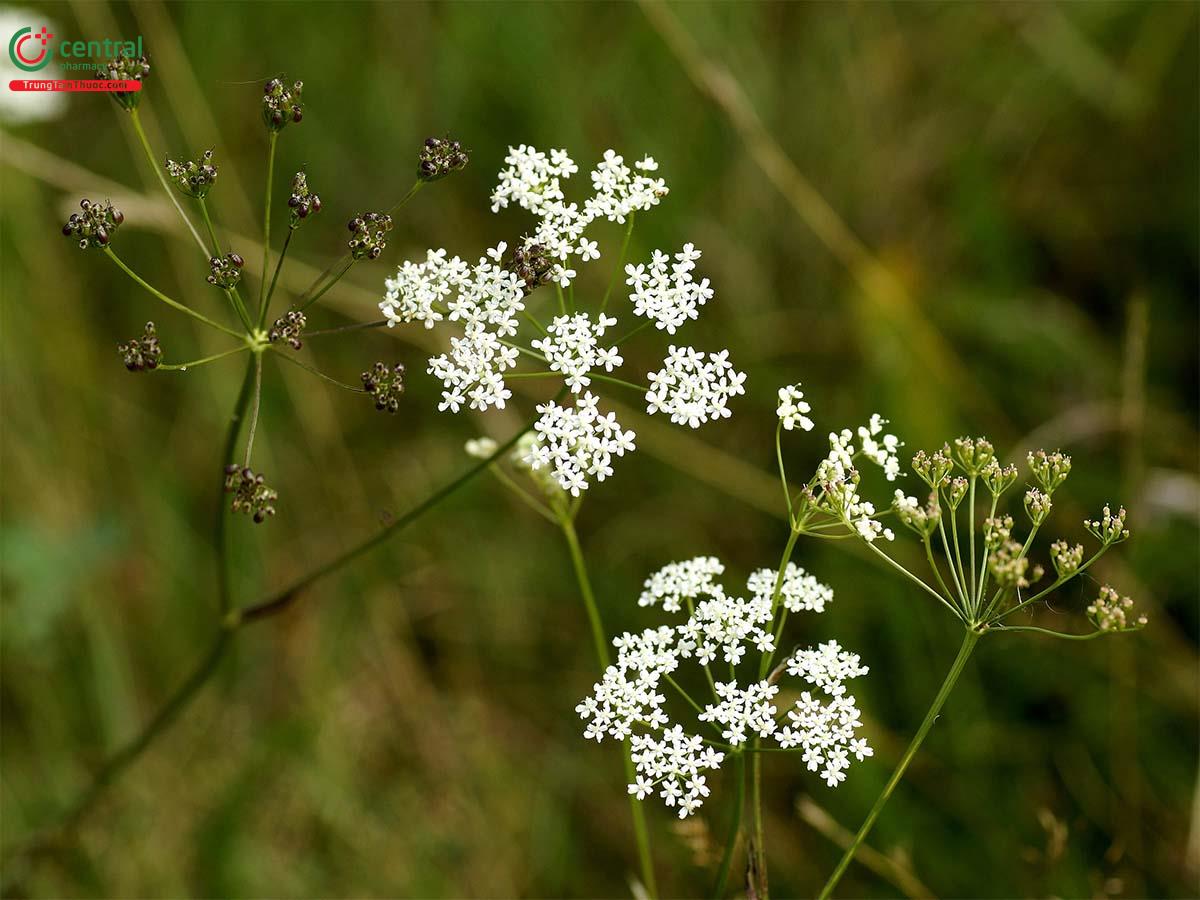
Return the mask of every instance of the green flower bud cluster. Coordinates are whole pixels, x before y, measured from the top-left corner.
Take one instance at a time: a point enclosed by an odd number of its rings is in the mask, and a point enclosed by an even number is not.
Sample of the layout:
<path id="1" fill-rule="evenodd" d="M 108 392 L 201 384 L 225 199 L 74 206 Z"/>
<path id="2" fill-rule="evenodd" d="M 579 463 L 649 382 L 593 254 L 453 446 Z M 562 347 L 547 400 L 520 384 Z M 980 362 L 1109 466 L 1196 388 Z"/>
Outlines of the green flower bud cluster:
<path id="1" fill-rule="evenodd" d="M 402 363 L 395 363 L 390 369 L 384 362 L 376 362 L 371 369 L 362 373 L 361 377 L 364 389 L 375 397 L 376 410 L 394 413 L 398 412 L 400 399 L 405 389 L 404 378 L 406 369 Z"/>
<path id="2" fill-rule="evenodd" d="M 262 523 L 269 516 L 274 516 L 276 512 L 274 503 L 277 499 L 277 492 L 266 486 L 263 475 L 254 473 L 249 467 L 240 467 L 234 463 L 226 467 L 224 488 L 225 492 L 234 494 L 231 507 L 232 511 L 245 513 L 252 516 L 254 523 Z"/>
<path id="3" fill-rule="evenodd" d="M 156 332 L 155 324 L 151 321 L 146 323 L 141 337 L 132 338 L 126 343 L 118 345 L 118 351 L 122 356 L 125 367 L 132 372 L 156 369 L 162 356 L 162 350 Z"/>
<path id="4" fill-rule="evenodd" d="M 92 248 L 101 249 L 108 245 L 114 233 L 124 221 L 124 214 L 108 201 L 101 203 L 83 199 L 80 203 L 81 212 L 72 214 L 62 228 L 62 235 L 79 238 L 80 249 Z"/>

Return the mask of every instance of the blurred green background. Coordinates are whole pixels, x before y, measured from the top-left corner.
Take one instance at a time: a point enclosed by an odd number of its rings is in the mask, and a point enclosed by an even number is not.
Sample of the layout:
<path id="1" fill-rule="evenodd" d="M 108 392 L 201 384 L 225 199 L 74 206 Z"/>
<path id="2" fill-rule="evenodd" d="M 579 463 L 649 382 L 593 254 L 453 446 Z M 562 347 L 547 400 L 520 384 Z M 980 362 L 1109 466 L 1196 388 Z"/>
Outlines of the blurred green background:
<path id="1" fill-rule="evenodd" d="M 1196 4 L 688 4 L 648 10 L 633 4 L 84 4 L 27 6 L 22 13 L 82 39 L 143 34 L 154 65 L 141 108 L 159 156 L 218 151 L 214 214 L 255 269 L 266 141 L 258 110 L 261 81 L 280 72 L 305 81 L 306 119 L 280 136 L 278 190 L 301 164 L 327 210 L 297 234 L 291 256 L 319 270 L 338 253 L 349 214 L 390 206 L 409 186 L 420 141 L 449 133 L 473 152 L 468 170 L 422 191 L 400 217 L 382 261 L 358 266 L 310 317 L 310 329 L 373 319 L 385 276 L 432 245 L 469 258 L 528 227 L 524 213 L 489 214 L 487 196 L 509 143 L 568 148 L 585 173 L 606 148 L 657 157 L 672 194 L 635 229 L 633 257 L 695 241 L 717 297 L 680 336 L 701 348 L 727 347 L 750 381 L 732 419 L 688 433 L 621 407 L 640 448 L 588 496 L 579 523 L 610 632 L 660 623 L 634 603 L 644 576 L 670 560 L 714 553 L 729 564 L 729 585 L 778 557 L 784 536 L 771 455 L 775 387 L 803 380 L 819 425 L 788 445 L 796 473 L 823 455 L 821 433 L 884 412 L 912 451 L 964 433 L 987 433 L 1010 459 L 1032 446 L 1061 447 L 1077 459 L 1051 532 L 1079 538 L 1081 516 L 1112 500 L 1130 507 L 1135 537 L 1095 574 L 1136 597 L 1152 621 L 1140 635 L 1085 644 L 1005 637 L 986 640 L 870 840 L 939 896 L 1195 897 L 1200 856 L 1197 707 L 1198 14 Z M 482 479 L 357 565 L 317 585 L 290 614 L 244 632 L 208 690 L 94 810 L 69 851 L 21 872 L 13 890 L 35 896 L 627 896 L 634 863 L 618 755 L 583 741 L 573 707 L 596 677 L 586 623 L 559 535 L 494 483 Z M 241 364 L 131 377 L 114 349 L 153 316 L 170 361 L 201 357 L 228 344 L 157 305 L 97 253 L 82 253 L 57 231 L 80 196 L 111 197 L 128 215 L 117 247 L 145 278 L 215 316 L 225 313 L 113 102 L 76 94 L 53 120 L 4 125 L 0 154 L 3 297 L 2 844 L 7 849 L 56 819 L 107 754 L 131 736 L 198 660 L 214 629 L 213 482 Z M 409 392 L 398 416 L 270 359 L 256 459 L 280 491 L 279 515 L 263 528 L 232 520 L 240 603 L 282 586 L 461 472 L 465 438 L 510 435 L 545 391 L 531 386 L 505 414 L 444 416 L 422 360 L 445 334 L 407 328 L 308 343 L 301 356 L 346 382 L 377 358 L 409 365 Z M 856 687 L 877 755 L 832 792 L 786 756 L 768 760 L 765 785 L 773 888 L 779 897 L 815 891 L 838 858 L 836 827 L 857 828 L 931 699 L 958 645 L 954 622 L 904 584 L 839 544 L 801 542 L 797 560 L 838 592 L 829 613 L 792 622 L 793 641 L 842 640 L 872 668 Z M 680 827 L 658 803 L 648 805 L 664 895 L 704 893 L 731 792 L 721 779 L 702 814 Z M 1037 615 L 1041 624 L 1081 629 L 1087 582 Z M 841 885 L 842 896 L 895 896 L 898 886 L 856 864 Z M 667 341 L 647 332 L 628 346 L 626 372 L 654 369 Z M 604 288 L 604 261 L 578 284 L 581 298 Z M 621 231 L 605 225 L 600 241 L 612 260 Z"/>

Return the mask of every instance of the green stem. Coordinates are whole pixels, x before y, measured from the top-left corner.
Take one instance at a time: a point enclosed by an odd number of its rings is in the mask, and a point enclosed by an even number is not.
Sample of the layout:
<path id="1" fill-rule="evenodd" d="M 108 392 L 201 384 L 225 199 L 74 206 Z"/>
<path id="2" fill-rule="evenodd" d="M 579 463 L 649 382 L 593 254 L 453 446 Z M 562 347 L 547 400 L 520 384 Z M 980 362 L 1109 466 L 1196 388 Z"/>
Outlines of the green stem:
<path id="1" fill-rule="evenodd" d="M 597 657 L 602 672 L 611 664 L 606 635 L 588 573 L 582 550 L 573 521 L 563 513 L 559 515 L 559 524 L 567 543 L 578 585 L 588 616 Z M 629 800 L 643 883 L 651 898 L 658 894 L 644 811 L 640 801 L 631 794 Z M 628 742 L 623 742 L 624 769 L 627 783 L 632 784 L 637 778 Z"/>
<path id="2" fill-rule="evenodd" d="M 790 492 L 788 485 L 781 445 L 782 422 L 778 420 L 775 435 L 775 442 L 776 456 L 779 473 L 788 513 L 789 526 L 792 527 L 792 504 Z"/>
<path id="3" fill-rule="evenodd" d="M 765 846 L 765 831 L 763 822 L 761 780 L 761 757 L 759 751 L 760 739 L 757 735 L 753 741 L 751 763 L 752 802 L 754 834 L 754 845 L 752 849 L 755 862 L 753 869 L 758 900 L 768 900 L 769 892 L 768 873 Z"/>
<path id="4" fill-rule="evenodd" d="M 214 534 L 213 541 L 217 564 L 218 592 L 218 608 L 223 617 L 232 606 L 232 593 L 226 536 L 227 506 L 222 482 L 222 490 L 219 495 L 214 524 Z M 224 478 L 224 468 L 233 461 L 242 422 L 254 380 L 255 364 L 252 359 L 248 364 L 238 396 L 229 421 L 220 463 L 222 481 Z"/>
<path id="5" fill-rule="evenodd" d="M 254 329 L 247 310 L 236 288 L 231 288 L 224 291 L 235 311 L 241 320 L 248 333 L 252 333 Z M 198 203 L 212 244 L 214 256 L 221 254 L 221 245 L 217 237 L 206 202 L 204 198 L 198 198 Z"/>
<path id="6" fill-rule="evenodd" d="M 894 771 L 851 844 L 847 849 L 819 895 L 819 900 L 828 900 L 859 847 L 863 843 L 923 742 L 959 678 L 981 635 L 973 630 L 968 630 L 956 657 L 924 719 Z"/>
<path id="7" fill-rule="evenodd" d="M 250 349 L 250 345 L 243 345 L 223 352 L 199 359 L 187 362 L 176 364 L 164 364 L 157 366 L 157 370 L 162 371 L 184 371 L 236 354 L 244 352 Z"/>
<path id="8" fill-rule="evenodd" d="M 277 353 L 277 358 L 284 360 L 305 370 L 327 382 L 348 391 L 356 393 L 368 393 L 365 389 L 341 382 L 327 375 L 316 368 L 308 365 L 288 354 L 284 349 Z"/>
<path id="9" fill-rule="evenodd" d="M 184 211 L 175 194 L 168 183 L 160 165 L 156 160 L 141 122 L 138 110 L 136 108 L 129 111 L 131 121 L 145 153 L 146 157 L 160 184 L 204 255 L 206 260 L 210 258 L 211 254 L 190 219 Z"/>
<path id="10" fill-rule="evenodd" d="M 266 306 L 266 274 L 269 268 L 271 203 L 276 146 L 278 133 L 272 130 L 269 135 L 268 162 L 264 201 L 263 252 L 263 262 L 260 276 L 259 307 L 257 320 L 260 328 L 265 318 Z"/>
<path id="11" fill-rule="evenodd" d="M 250 417 L 249 430 L 245 453 L 245 468 L 250 466 L 252 451 L 257 429 L 261 404 L 262 384 L 262 352 L 256 352 L 254 358 L 254 386 L 252 412 Z"/>
<path id="12" fill-rule="evenodd" d="M 525 433 L 532 429 L 538 419 L 534 418 L 498 447 L 492 455 L 472 466 L 452 481 L 374 535 L 331 559 L 265 600 L 244 608 L 240 615 L 241 621 L 248 622 L 263 619 L 284 611 L 295 601 L 304 589 L 379 545 L 406 527 L 453 494 L 510 451 Z"/>
<path id="13" fill-rule="evenodd" d="M 313 331 L 307 331 L 303 334 L 306 341 L 314 337 L 375 328 L 386 326 L 388 322 L 387 318 L 363 323 L 356 323 L 348 325 Z"/>
<path id="14" fill-rule="evenodd" d="M 600 312 L 604 312 L 616 283 L 623 271 L 624 262 L 630 241 L 635 219 L 635 213 L 630 213 L 616 267 L 613 272 L 599 308 Z"/>
<path id="15" fill-rule="evenodd" d="M 352 268 L 356 261 L 352 256 L 333 276 L 328 282 L 323 285 L 319 291 L 306 299 L 302 299 L 297 307 L 298 311 L 304 311 L 315 303 L 329 290 Z"/>
<path id="16" fill-rule="evenodd" d="M 969 489 L 969 517 L 968 521 L 970 570 L 970 595 L 972 603 L 972 615 L 978 615 L 979 601 L 977 595 L 977 583 L 975 563 L 976 559 L 975 545 L 976 541 L 975 505 L 976 501 L 976 487 L 977 475 L 971 474 Z"/>
<path id="17" fill-rule="evenodd" d="M 277 260 L 273 275 L 267 293 L 264 308 L 264 317 L 259 325 L 260 329 L 265 323 L 266 312 L 269 308 L 271 300 L 275 291 L 281 269 L 289 247 L 291 238 L 296 229 L 289 227 L 279 256 Z"/>
<path id="18" fill-rule="evenodd" d="M 1060 632 L 1036 626 L 997 626 L 990 629 L 993 633 L 1020 632 L 1033 632 L 1067 640 L 1082 641 L 1092 640 L 1110 633 L 1099 630 L 1084 634 L 1073 634 Z M 1136 629 L 1124 629 L 1128 630 L 1138 630 Z"/>
<path id="19" fill-rule="evenodd" d="M 717 900 L 725 895 L 729 873 L 739 834 L 745 794 L 745 759 L 741 751 L 733 754 L 734 762 L 734 772 L 735 796 L 725 848 L 715 881 L 712 896 Z"/>
<path id="20" fill-rule="evenodd" d="M 194 318 L 214 328 L 241 340 L 244 336 L 212 320 L 200 313 L 174 300 L 152 286 L 139 276 L 122 261 L 109 246 L 102 251 L 110 258 L 128 275 L 138 284 L 155 297 L 169 306 Z"/>
<path id="21" fill-rule="evenodd" d="M 960 621 L 964 621 L 961 613 L 935 590 L 921 579 L 909 571 L 875 546 L 874 542 L 864 541 L 867 547 L 891 566 L 915 584 L 919 586 L 950 610 Z"/>

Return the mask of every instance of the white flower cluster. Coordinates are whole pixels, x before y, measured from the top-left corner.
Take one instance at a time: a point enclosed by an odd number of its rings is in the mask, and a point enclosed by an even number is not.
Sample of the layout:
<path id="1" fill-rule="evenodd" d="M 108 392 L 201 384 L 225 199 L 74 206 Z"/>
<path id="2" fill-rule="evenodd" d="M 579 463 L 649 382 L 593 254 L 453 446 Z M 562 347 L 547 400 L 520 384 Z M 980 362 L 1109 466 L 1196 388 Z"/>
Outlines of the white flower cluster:
<path id="1" fill-rule="evenodd" d="M 494 213 L 513 204 L 537 216 L 536 226 L 506 263 L 506 244 L 498 244 L 473 266 L 443 249 L 427 251 L 424 262 L 405 262 L 387 283 L 380 307 L 389 324 L 420 322 L 428 329 L 443 321 L 461 324 L 464 334 L 450 340 L 449 351 L 429 359 L 427 372 L 443 382 L 440 410 L 503 408 L 512 395 L 504 379 L 522 351 L 506 339 L 516 336 L 527 293 L 550 277 L 566 288 L 578 274 L 570 266 L 600 257 L 597 243 L 584 237 L 586 228 L 598 218 L 623 223 L 634 212 L 651 209 L 669 192 L 652 158 L 646 157 L 630 166 L 611 149 L 590 173 L 593 193 L 582 205 L 566 202 L 565 185 L 580 169 L 563 149 L 545 152 L 525 144 L 509 150 L 491 198 Z M 594 317 L 581 313 L 559 315 L 532 345 L 577 397 L 566 407 L 553 402 L 540 405 L 534 443 L 520 457 L 534 471 L 548 472 L 561 489 L 577 496 L 591 484 L 612 474 L 612 458 L 634 449 L 634 432 L 623 429 L 613 415 L 599 412 L 597 398 L 585 392 L 599 371 L 612 372 L 625 362 L 616 345 L 602 346 L 601 339 L 618 321 L 602 312 Z M 688 347 L 672 348 L 660 371 L 649 376 L 648 409 L 690 426 L 729 416 L 728 398 L 744 392 L 745 375 L 734 370 L 725 352 L 706 354 Z M 705 279 L 697 284 L 691 276 L 701 252 L 687 243 L 667 274 L 668 256 L 657 252 L 635 312 L 649 316 L 672 333 L 714 294 Z"/>
<path id="2" fill-rule="evenodd" d="M 601 482 L 612 474 L 612 458 L 635 449 L 634 432 L 623 430 L 613 413 L 600 414 L 597 397 L 587 391 L 572 407 L 563 407 L 552 401 L 536 407 L 540 417 L 533 428 L 538 440 L 530 448 L 526 461 L 534 471 L 548 467 L 562 489 L 576 496 L 589 487 L 591 477 Z"/>
<path id="3" fill-rule="evenodd" d="M 663 626 L 614 639 L 618 659 L 575 710 L 586 723 L 584 735 L 590 739 L 629 739 L 636 772 L 628 791 L 641 799 L 656 793 L 683 818 L 696 811 L 709 793 L 703 772 L 718 769 L 725 758 L 703 734 L 692 734 L 672 721 L 665 708 L 664 679 L 676 671 L 681 660 L 693 658 L 704 666 L 720 657 L 735 667 L 752 644 L 760 653 L 774 648 L 771 604 L 776 576 L 768 570 L 756 570 L 747 583 L 752 600 L 729 596 L 715 579 L 725 568 L 715 557 L 699 557 L 668 565 L 648 578 L 638 602 L 642 606 L 662 606 L 666 612 L 679 612 L 688 604 L 688 620 L 675 627 Z M 845 682 L 868 672 L 856 654 L 846 652 L 834 641 L 799 651 L 786 661 L 786 671 L 832 699 L 825 703 L 804 691 L 779 728 L 780 713 L 773 702 L 781 689 L 770 680 L 758 680 L 741 687 L 735 673 L 729 681 L 713 683 L 714 700 L 699 710 L 696 719 L 718 733 L 724 743 L 736 747 L 753 738 L 774 738 L 782 749 L 798 748 L 811 771 L 819 771 L 831 787 L 843 780 L 852 756 L 860 760 L 873 753 L 865 740 L 855 737 L 861 722 L 855 700 L 846 693 Z M 788 609 L 821 611 L 833 593 L 793 564 L 785 569 L 780 595 Z"/>
<path id="4" fill-rule="evenodd" d="M 546 337 L 533 341 L 532 346 L 544 354 L 552 371 L 561 372 L 572 392 L 578 393 L 592 382 L 588 374 L 594 369 L 603 367 L 608 372 L 621 365 L 623 360 L 615 347 L 599 347 L 599 338 L 618 320 L 600 313 L 595 324 L 587 314 L 580 313 L 572 316 L 556 316 L 548 327 Z"/>
<path id="5" fill-rule="evenodd" d="M 882 536 L 887 540 L 894 540 L 894 531 L 883 526 L 875 517 L 877 512 L 872 503 L 861 498 L 858 492 L 858 474 L 855 468 L 855 459 L 861 456 L 880 466 L 889 482 L 900 474 L 898 451 L 901 443 L 895 435 L 882 433 L 887 421 L 875 413 L 867 425 L 859 427 L 857 431 L 859 446 L 855 447 L 855 433 L 848 429 L 829 434 L 830 452 L 817 468 L 817 479 L 825 493 L 825 498 L 858 532 L 866 541 L 873 541 Z"/>
<path id="6" fill-rule="evenodd" d="M 636 770 L 635 783 L 628 785 L 628 792 L 641 800 L 658 788 L 660 796 L 668 807 L 678 806 L 680 819 L 685 818 L 699 808 L 710 792 L 702 771 L 719 769 L 725 755 L 704 744 L 702 738 L 686 734 L 680 725 L 664 731 L 660 739 L 644 734 L 634 734 L 630 740 L 630 754 Z"/>
<path id="7" fill-rule="evenodd" d="M 644 589 L 639 597 L 638 606 L 645 607 L 661 604 L 665 612 L 677 612 L 681 610 L 680 600 L 687 600 L 690 609 L 694 600 L 701 596 L 710 595 L 714 589 L 714 578 L 724 573 L 724 566 L 716 557 L 699 557 L 686 561 L 669 564 L 644 581 Z"/>
<path id="8" fill-rule="evenodd" d="M 809 432 L 814 427 L 814 423 L 806 414 L 812 411 L 810 404 L 804 400 L 804 394 L 799 383 L 779 388 L 778 393 L 778 400 L 777 415 L 784 429 L 790 431 L 797 427 Z"/>
<path id="9" fill-rule="evenodd" d="M 707 278 L 695 282 L 692 274 L 702 253 L 689 243 L 684 245 L 681 252 L 675 255 L 675 263 L 670 265 L 670 256 L 655 249 L 648 268 L 645 264 L 627 265 L 625 271 L 628 277 L 625 283 L 633 288 L 630 298 L 634 305 L 634 314 L 652 320 L 659 330 L 665 330 L 672 335 L 688 320 L 697 320 L 699 307 L 711 299 L 714 293 Z"/>
<path id="10" fill-rule="evenodd" d="M 810 611 L 820 613 L 824 612 L 826 604 L 833 600 L 833 590 L 792 562 L 788 562 L 784 572 L 784 578 L 780 587 L 780 598 L 783 605 L 791 612 Z M 771 602 L 775 591 L 777 576 L 777 572 L 771 569 L 763 568 L 752 573 L 747 582 L 748 589 L 758 598 Z"/>
<path id="11" fill-rule="evenodd" d="M 729 398 L 744 393 L 745 374 L 735 370 L 728 360 L 728 351 L 705 354 L 690 347 L 676 347 L 672 345 L 661 369 L 648 375 L 650 387 L 646 395 L 647 411 L 651 414 L 662 412 L 669 415 L 673 423 L 697 428 L 703 423 L 732 415 L 727 405 Z"/>
<path id="12" fill-rule="evenodd" d="M 594 194 L 586 200 L 582 209 L 575 203 L 566 203 L 562 184 L 579 170 L 565 150 L 552 149 L 548 155 L 529 146 L 522 145 L 509 151 L 492 197 L 492 211 L 496 212 L 514 203 L 539 217 L 539 222 L 527 243 L 542 245 L 558 263 L 552 277 L 563 287 L 569 286 L 577 273 L 568 267 L 570 256 L 575 255 L 585 262 L 599 257 L 598 244 L 583 237 L 588 226 L 599 217 L 623 224 L 632 212 L 649 210 L 669 192 L 664 180 L 643 173 L 657 171 L 658 163 L 649 156 L 634 164 L 636 172 L 625 165 L 623 158 L 610 149 L 591 173 Z"/>
<path id="13" fill-rule="evenodd" d="M 770 702 L 780 689 L 764 680 L 750 685 L 744 690 L 739 687 L 736 681 L 717 682 L 714 689 L 719 699 L 719 703 L 707 705 L 702 713 L 698 715 L 700 721 L 715 723 L 723 727 L 721 736 L 734 747 L 745 743 L 748 731 L 763 737 L 770 737 L 775 731 L 777 710 Z"/>

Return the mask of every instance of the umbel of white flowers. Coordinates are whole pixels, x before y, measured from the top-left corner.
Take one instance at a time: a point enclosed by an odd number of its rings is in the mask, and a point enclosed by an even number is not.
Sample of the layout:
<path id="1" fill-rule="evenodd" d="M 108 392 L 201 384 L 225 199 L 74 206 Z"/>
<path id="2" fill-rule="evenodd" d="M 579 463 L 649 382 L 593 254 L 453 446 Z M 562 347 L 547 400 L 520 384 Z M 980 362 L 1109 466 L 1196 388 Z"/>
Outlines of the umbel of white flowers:
<path id="1" fill-rule="evenodd" d="M 755 738 L 774 740 L 780 748 L 795 750 L 811 772 L 818 772 L 831 788 L 845 779 L 852 757 L 860 761 L 874 753 L 865 739 L 856 736 L 861 723 L 855 698 L 847 694 L 846 681 L 868 673 L 857 654 L 845 651 L 835 640 L 794 652 L 771 678 L 757 677 L 763 656 L 775 652 L 777 636 L 773 631 L 777 573 L 770 569 L 757 570 L 747 580 L 748 599 L 729 595 L 716 579 L 725 569 L 714 557 L 700 557 L 666 566 L 646 580 L 638 605 L 660 607 L 667 613 L 687 612 L 686 622 L 616 637 L 617 660 L 575 709 L 586 722 L 585 737 L 599 741 L 609 738 L 630 741 L 636 776 L 627 789 L 641 799 L 655 793 L 683 819 L 698 809 L 709 794 L 706 773 L 719 769 L 728 754 Z M 779 606 L 790 612 L 822 612 L 833 597 L 832 590 L 789 562 L 780 583 Z M 690 660 L 705 670 L 713 701 L 702 706 L 689 698 L 678 706 L 694 713 L 688 726 L 667 711 L 667 690 L 684 692 L 674 677 L 682 662 Z M 783 706 L 775 705 L 781 689 L 775 679 L 784 672 L 808 686 Z M 718 663 L 729 668 L 730 681 L 714 681 L 708 667 Z M 740 665 L 754 674 L 744 681 L 737 670 Z"/>
<path id="2" fill-rule="evenodd" d="M 611 149 L 591 172 L 592 194 L 581 205 L 566 200 L 563 187 L 579 169 L 564 150 L 541 151 L 523 145 L 510 149 L 491 200 L 494 212 L 515 204 L 537 217 L 532 231 L 510 252 L 506 242 L 491 248 L 473 265 L 443 249 L 428 249 L 423 263 L 405 262 L 386 284 L 387 292 L 379 307 L 391 325 L 420 321 L 429 329 L 444 321 L 461 325 L 462 337 L 451 337 L 449 351 L 428 359 L 428 371 L 444 384 L 439 410 L 504 408 L 512 395 L 505 378 L 516 367 L 522 354 L 539 360 L 561 377 L 572 397 L 564 404 L 554 401 L 541 404 L 527 460 L 533 468 L 549 470 L 561 488 L 575 496 L 611 475 L 613 459 L 635 449 L 635 432 L 622 427 L 613 413 L 601 411 L 594 381 L 605 379 L 625 363 L 617 344 L 606 337 L 619 320 L 601 307 L 594 313 L 563 309 L 528 348 L 516 343 L 529 292 L 545 282 L 569 289 L 582 265 L 600 258 L 598 242 L 585 236 L 590 225 L 601 218 L 618 224 L 657 205 L 669 191 L 649 156 L 629 166 Z M 646 410 L 692 428 L 730 415 L 729 399 L 744 392 L 745 375 L 734 368 L 725 349 L 714 353 L 672 344 L 660 370 L 647 374 Z M 624 269 L 633 313 L 672 336 L 714 296 L 707 280 L 692 277 L 702 253 L 689 243 L 672 257 L 656 249 L 648 264 L 628 264 Z"/>

